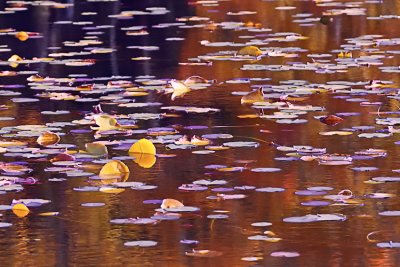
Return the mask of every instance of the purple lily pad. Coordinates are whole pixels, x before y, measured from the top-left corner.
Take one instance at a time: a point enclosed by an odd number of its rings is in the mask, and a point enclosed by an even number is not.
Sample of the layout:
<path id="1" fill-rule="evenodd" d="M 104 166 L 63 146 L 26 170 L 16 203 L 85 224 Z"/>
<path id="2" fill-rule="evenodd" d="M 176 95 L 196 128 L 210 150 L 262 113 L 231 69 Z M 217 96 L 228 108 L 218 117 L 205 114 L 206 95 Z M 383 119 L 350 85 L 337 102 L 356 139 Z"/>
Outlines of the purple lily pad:
<path id="1" fill-rule="evenodd" d="M 184 244 L 195 245 L 199 243 L 200 242 L 196 240 L 192 240 L 184 239 L 179 241 L 181 242 L 179 243 Z"/>
<path id="2" fill-rule="evenodd" d="M 184 129 L 191 130 L 197 130 L 204 129 L 208 129 L 208 126 L 194 125 L 192 126 L 185 126 Z"/>
<path id="3" fill-rule="evenodd" d="M 279 251 L 277 252 L 272 252 L 270 255 L 273 257 L 282 257 L 289 258 L 301 256 L 300 255 L 298 252 L 291 252 Z"/>
<path id="4" fill-rule="evenodd" d="M 82 203 L 81 206 L 86 207 L 100 207 L 105 206 L 105 203 L 99 202 L 90 202 L 86 203 Z"/>
<path id="5" fill-rule="evenodd" d="M 160 204 L 164 201 L 163 200 L 159 200 L 154 199 L 150 200 L 145 200 L 144 199 L 143 204 Z"/>
<path id="6" fill-rule="evenodd" d="M 211 191 L 216 192 L 230 192 L 235 190 L 232 188 L 225 188 L 219 187 L 221 188 L 215 188 L 211 189 Z"/>
<path id="7" fill-rule="evenodd" d="M 327 206 L 331 204 L 330 202 L 324 201 L 318 201 L 314 200 L 314 201 L 301 202 L 301 205 L 306 206 Z"/>

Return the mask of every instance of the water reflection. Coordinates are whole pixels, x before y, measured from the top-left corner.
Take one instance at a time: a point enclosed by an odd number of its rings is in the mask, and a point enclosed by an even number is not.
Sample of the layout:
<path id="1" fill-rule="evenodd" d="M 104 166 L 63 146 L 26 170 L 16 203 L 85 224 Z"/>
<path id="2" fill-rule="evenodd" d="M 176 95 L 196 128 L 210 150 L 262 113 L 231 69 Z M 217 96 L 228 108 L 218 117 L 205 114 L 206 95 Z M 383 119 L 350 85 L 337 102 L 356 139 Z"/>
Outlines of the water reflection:
<path id="1" fill-rule="evenodd" d="M 73 189 L 88 184 L 87 177 L 69 177 L 63 182 L 49 182 L 50 177 L 66 178 L 64 174 L 44 172 L 47 163 L 31 162 L 35 167 L 32 175 L 38 177 L 43 184 L 27 187 L 23 192 L 1 195 L 1 204 L 9 204 L 15 198 L 38 198 L 51 199 L 52 203 L 34 210 L 31 215 L 19 220 L 9 211 L 3 212 L 4 221 L 12 222 L 14 227 L 0 229 L 0 260 L 4 266 L 156 266 L 240 266 L 244 256 L 258 256 L 266 258 L 259 264 L 271 266 L 317 266 L 320 261 L 325 266 L 396 266 L 400 263 L 395 250 L 381 250 L 366 240 L 366 234 L 381 229 L 384 240 L 394 240 L 399 236 L 397 219 L 379 217 L 377 211 L 399 207 L 396 199 L 381 201 L 366 201 L 364 206 L 306 207 L 300 205 L 306 199 L 294 195 L 294 191 L 313 186 L 332 186 L 337 191 L 350 187 L 357 196 L 378 191 L 398 194 L 398 188 L 392 186 L 372 188 L 363 182 L 376 174 L 354 172 L 341 166 L 323 166 L 313 162 L 280 162 L 273 159 L 282 155 L 270 146 L 264 145 L 256 150 L 230 150 L 206 157 L 179 150 L 176 158 L 159 158 L 149 155 L 140 155 L 127 163 L 131 171 L 128 180 L 158 185 L 157 190 L 145 191 L 128 190 L 116 195 L 97 192 L 78 192 Z M 62 77 L 72 74 L 86 73 L 90 77 L 121 75 L 153 75 L 159 78 L 185 79 L 193 74 L 221 81 L 244 77 L 270 77 L 272 85 L 287 80 L 304 79 L 318 84 L 333 80 L 360 81 L 375 79 L 388 79 L 399 84 L 399 75 L 381 73 L 375 66 L 352 69 L 347 72 L 324 75 L 311 75 L 304 71 L 266 72 L 252 72 L 241 70 L 242 62 L 215 62 L 209 66 L 182 66 L 177 64 L 198 55 L 221 49 L 201 47 L 200 40 L 223 41 L 239 41 L 240 33 L 218 29 L 214 30 L 169 28 L 157 29 L 151 26 L 165 22 L 175 22 L 176 18 L 193 15 L 210 17 L 214 22 L 229 21 L 257 22 L 278 32 L 298 32 L 310 38 L 292 45 L 308 49 L 310 53 L 325 53 L 340 47 L 347 38 L 368 34 L 382 34 L 387 37 L 397 37 L 399 22 L 383 21 L 366 21 L 364 16 L 336 16 L 332 24 L 304 27 L 292 22 L 295 11 L 275 11 L 276 5 L 295 5 L 298 11 L 321 15 L 323 11 L 310 1 L 227 1 L 214 8 L 191 5 L 183 1 L 123 1 L 104 3 L 91 3 L 84 1 L 63 1 L 75 4 L 73 8 L 57 10 L 49 7 L 34 7 L 20 14 L 0 16 L 1 26 L 42 33 L 45 38 L 25 44 L 11 38 L 3 40 L 12 48 L 12 53 L 2 55 L 4 59 L 15 53 L 27 58 L 48 56 L 51 52 L 64 51 L 63 42 L 80 40 L 98 31 L 104 46 L 117 50 L 106 57 L 90 55 L 98 61 L 95 66 L 71 68 L 61 65 L 37 64 L 21 66 L 19 70 L 36 70 L 43 76 Z M 222 110 L 220 114 L 192 116 L 185 114 L 179 117 L 141 123 L 142 128 L 175 125 L 207 125 L 209 129 L 195 132 L 201 134 L 212 132 L 252 137 L 285 145 L 308 145 L 327 148 L 330 153 L 345 154 L 368 148 L 388 149 L 389 158 L 375 160 L 370 164 L 380 168 L 379 175 L 390 175 L 392 169 L 397 168 L 397 146 L 392 145 L 397 138 L 362 140 L 355 137 L 331 139 L 317 134 L 331 129 L 308 115 L 309 121 L 306 125 L 284 126 L 265 120 L 238 120 L 237 115 L 255 112 L 248 106 L 238 104 L 241 99 L 230 94 L 235 91 L 250 91 L 250 86 L 243 84 L 214 85 L 209 91 L 194 91 L 187 97 L 172 102 L 165 96 L 149 96 L 146 101 L 160 101 L 168 105 L 208 106 Z M 84 112 L 91 110 L 91 104 L 64 102 L 56 103 L 46 100 L 37 103 L 17 104 L 2 98 L 0 104 L 8 105 L 9 109 L 1 112 L 1 116 L 16 117 L 14 121 L 0 123 L 1 127 L 12 125 L 33 124 L 81 119 Z M 247 192 L 248 198 L 238 201 L 217 201 L 205 199 L 213 192 L 188 193 L 176 190 L 179 186 L 202 178 L 225 179 L 232 185 L 274 186 L 286 188 L 285 192 L 278 194 Z M 117 218 L 151 217 L 158 205 L 143 204 L 143 200 L 173 198 L 202 209 L 198 215 L 185 215 L 178 221 L 164 221 L 157 225 L 110 225 L 110 220 Z M 367 112 L 376 112 L 374 107 L 360 107 L 325 94 L 310 97 L 310 104 L 323 106 L 331 112 L 363 112 L 362 116 L 348 117 L 343 124 L 332 129 L 374 124 L 376 119 Z M 238 166 L 237 160 L 258 160 L 249 167 L 268 166 L 284 169 L 282 173 L 261 174 L 248 171 L 233 173 L 205 173 L 204 166 L 211 164 Z M 302 225 L 282 223 L 282 218 L 310 213 L 336 213 L 349 214 L 349 221 L 337 223 L 317 223 Z M 249 242 L 247 237 L 260 233 L 249 224 L 260 221 L 273 222 L 271 229 L 284 240 L 277 243 Z M 131 20 L 111 19 L 107 16 L 126 10 L 142 10 L 151 6 L 164 6 L 171 11 L 165 16 L 136 16 Z M 184 239 L 194 239 L 201 243 L 195 248 L 223 251 L 223 257 L 198 259 L 184 256 L 193 247 L 179 243 Z M 400 2 L 386 1 L 381 4 L 367 4 L 369 16 L 400 13 Z M 69 133 L 63 140 L 77 145 L 77 150 L 95 139 L 91 134 Z M 141 249 L 123 247 L 123 242 L 138 239 L 157 240 L 158 247 Z M 128 36 L 119 28 L 146 25 L 151 35 L 142 37 Z M 281 250 L 300 251 L 301 257 L 294 259 L 271 258 L 269 253 Z M 384 101 L 383 110 L 388 111 L 398 110 L 398 100 L 388 100 L 382 96 L 372 96 L 374 101 Z M 140 52 L 125 48 L 131 45 L 160 45 L 160 51 Z M 214 220 L 205 218 L 214 210 L 229 210 L 229 220 Z M 59 117 L 42 115 L 41 110 L 72 110 L 71 114 Z M 2 84 L 27 84 L 23 77 L 2 77 Z M 257 15 L 230 17 L 227 11 L 257 10 Z M 96 24 L 84 26 L 56 24 L 61 21 L 82 21 L 93 20 Z M 37 214 L 45 211 L 59 211 L 61 215 L 54 217 L 42 217 Z M 137 56 L 151 56 L 152 60 L 138 63 L 129 59 Z M 266 58 L 261 63 L 282 64 L 286 59 Z M 166 42 L 165 37 L 185 37 L 183 42 Z M 86 202 L 105 203 L 102 207 L 82 207 Z M 31 97 L 38 93 L 23 87 L 23 95 Z M 399 65 L 398 57 L 386 60 L 393 66 Z M 97 11 L 93 17 L 82 16 L 82 12 Z M 110 156 L 127 156 L 114 149 Z M 117 111 L 116 107 L 107 104 L 105 111 Z M 95 25 L 110 25 L 103 29 L 90 28 Z M 241 127 L 212 128 L 220 125 Z M 5 157 L 4 162 L 20 160 Z M 159 110 L 147 107 L 146 112 Z M 130 109 L 125 112 L 139 111 L 143 109 Z M 259 129 L 268 130 L 272 133 L 262 133 Z"/>

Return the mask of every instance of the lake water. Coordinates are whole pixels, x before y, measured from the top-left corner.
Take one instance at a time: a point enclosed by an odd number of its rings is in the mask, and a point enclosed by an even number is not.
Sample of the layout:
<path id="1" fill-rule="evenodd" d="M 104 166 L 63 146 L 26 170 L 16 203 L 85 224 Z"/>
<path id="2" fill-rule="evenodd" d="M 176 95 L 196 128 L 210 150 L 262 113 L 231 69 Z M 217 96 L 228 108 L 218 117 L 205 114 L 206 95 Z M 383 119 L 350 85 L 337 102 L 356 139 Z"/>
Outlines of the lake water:
<path id="1" fill-rule="evenodd" d="M 0 87 L 0 114 L 1 180 L 11 184 L 0 185 L 1 222 L 13 224 L 0 227 L 0 266 L 371 266 L 399 266 L 400 218 L 398 175 L 400 169 L 398 135 L 395 131 L 400 107 L 398 102 L 400 37 L 400 1 L 278 1 L 244 0 L 186 1 L 93 1 L 74 0 L 57 3 L 50 1 L 5 1 L 0 4 Z M 96 133 L 92 115 L 93 106 L 100 103 L 103 111 L 123 125 L 137 124 L 138 128 Z M 139 182 L 144 184 L 112 184 L 116 180 L 98 179 L 100 168 L 110 159 L 120 159 L 130 170 L 128 177 L 119 182 Z M 182 80 L 195 75 L 203 77 L 210 83 L 191 85 L 191 91 L 174 101 L 164 92 L 171 79 Z M 140 138 L 152 139 L 157 149 L 157 158 L 128 158 L 129 147 Z M 197 207 L 195 212 L 156 213 L 163 199 L 177 199 L 186 206 Z M 83 153 L 86 143 L 102 141 L 108 146 L 108 157 L 94 157 Z M 267 104 L 241 104 L 241 96 L 261 86 Z M 37 136 L 46 130 L 58 133 L 62 140 L 56 145 L 45 147 L 36 143 Z M 184 135 L 205 137 L 213 147 L 179 145 L 178 138 Z M 10 210 L 12 204 L 23 199 L 31 212 L 20 218 Z M 251 45 L 261 48 L 262 56 L 236 55 L 236 51 Z M 67 148 L 77 158 L 72 162 L 49 162 Z M 336 125 L 323 124 L 318 116 L 335 115 L 344 120 Z M 14 36 L 20 31 L 28 32 L 29 38 L 23 42 Z M 142 243 L 142 248 L 125 242 L 143 240 L 155 241 Z M 26 177 L 36 178 L 35 184 L 23 183 Z M 104 190 L 122 187 L 126 190 L 119 193 Z M 141 224 L 136 218 L 154 218 Z M 7 61 L 14 53 L 22 59 Z M 194 181 L 204 187 L 192 190 Z M 40 199 L 52 201 L 39 206 Z M 26 142 L 9 144 L 5 141 Z"/>

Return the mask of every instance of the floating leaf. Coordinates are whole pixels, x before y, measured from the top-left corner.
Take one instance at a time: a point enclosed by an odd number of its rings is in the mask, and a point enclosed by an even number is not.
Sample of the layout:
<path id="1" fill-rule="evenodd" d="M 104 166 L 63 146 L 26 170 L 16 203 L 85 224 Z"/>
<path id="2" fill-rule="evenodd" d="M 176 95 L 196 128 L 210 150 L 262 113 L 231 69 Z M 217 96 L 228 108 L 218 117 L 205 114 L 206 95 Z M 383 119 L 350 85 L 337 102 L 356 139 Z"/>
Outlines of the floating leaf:
<path id="1" fill-rule="evenodd" d="M 182 97 L 186 94 L 192 90 L 183 83 L 175 80 L 173 80 L 170 82 L 173 89 L 172 96 L 171 95 L 171 99 L 173 102 L 176 98 L 180 98 Z"/>
<path id="2" fill-rule="evenodd" d="M 15 37 L 21 41 L 25 41 L 29 39 L 29 34 L 25 32 L 21 31 L 22 32 L 17 32 L 15 35 Z"/>
<path id="3" fill-rule="evenodd" d="M 222 254 L 222 252 L 209 250 L 193 250 L 190 252 L 185 252 L 186 257 L 187 256 L 196 257 L 205 257 L 205 258 L 221 256 Z"/>
<path id="4" fill-rule="evenodd" d="M 156 149 L 154 145 L 150 140 L 146 139 L 141 139 L 135 143 L 130 147 L 129 152 L 130 153 L 143 154 L 156 155 Z"/>
<path id="5" fill-rule="evenodd" d="M 114 219 L 110 221 L 111 223 L 116 224 L 133 224 L 140 225 L 153 224 L 157 223 L 157 220 L 148 218 L 128 218 L 126 219 Z"/>
<path id="6" fill-rule="evenodd" d="M 251 226 L 258 227 L 263 227 L 270 226 L 273 224 L 269 222 L 255 222 L 257 223 L 252 223 Z"/>
<path id="7" fill-rule="evenodd" d="M 96 115 L 95 114 L 94 119 L 96 123 L 99 127 L 97 128 L 92 128 L 99 131 L 106 131 L 119 129 L 119 126 L 117 120 L 113 117 L 109 115 Z"/>
<path id="8" fill-rule="evenodd" d="M 400 212 L 399 210 L 396 210 L 392 211 L 387 211 L 379 212 L 379 215 L 384 216 L 400 216 Z"/>
<path id="9" fill-rule="evenodd" d="M 187 206 L 183 206 L 181 207 L 176 207 L 166 208 L 165 210 L 169 212 L 193 212 L 201 210 L 197 207 Z"/>
<path id="10" fill-rule="evenodd" d="M 301 256 L 300 255 L 298 252 L 289 252 L 283 251 L 279 251 L 277 252 L 272 252 L 270 255 L 273 257 L 282 257 L 289 258 Z"/>
<path id="11" fill-rule="evenodd" d="M 12 224 L 10 223 L 4 222 L 0 222 L 0 228 L 3 228 L 12 226 Z"/>
<path id="12" fill-rule="evenodd" d="M 349 135 L 353 134 L 353 132 L 343 131 L 331 131 L 327 132 L 322 132 L 318 133 L 321 135 L 328 136 L 334 135 L 338 135 L 342 136 Z"/>
<path id="13" fill-rule="evenodd" d="M 58 134 L 48 131 L 45 132 L 40 134 L 41 135 L 37 138 L 36 142 L 40 145 L 44 146 L 48 146 L 57 144 L 60 140 L 60 136 Z"/>
<path id="14" fill-rule="evenodd" d="M 264 89 L 260 88 L 258 90 L 251 92 L 243 96 L 242 95 L 241 102 L 243 104 L 252 104 L 258 102 L 263 102 L 264 100 L 264 95 L 263 90 Z"/>
<path id="15" fill-rule="evenodd" d="M 96 142 L 92 142 L 94 143 L 89 143 L 85 144 L 86 152 L 92 155 L 101 156 L 108 155 L 108 150 L 106 146 L 102 143 Z"/>
<path id="16" fill-rule="evenodd" d="M 319 118 L 319 120 L 323 123 L 332 126 L 336 125 L 344 121 L 344 119 L 335 115 L 330 115 Z"/>
<path id="17" fill-rule="evenodd" d="M 20 218 L 22 218 L 28 215 L 30 212 L 29 208 L 24 204 L 23 203 L 19 203 L 12 206 L 12 210 L 15 215 Z"/>
<path id="18" fill-rule="evenodd" d="M 382 248 L 400 248 L 400 242 L 394 242 L 391 241 L 387 242 L 383 242 L 377 243 L 377 247 Z"/>
<path id="19" fill-rule="evenodd" d="M 164 209 L 168 209 L 175 208 L 184 207 L 184 204 L 177 200 L 173 199 L 165 199 L 162 201 L 161 208 Z"/>
<path id="20" fill-rule="evenodd" d="M 259 188 L 255 189 L 255 191 L 260 192 L 265 192 L 269 193 L 278 192 L 282 192 L 286 190 L 284 188 L 272 187 L 265 187 L 263 188 Z"/>
<path id="21" fill-rule="evenodd" d="M 57 216 L 61 213 L 59 212 L 44 212 L 37 214 L 40 216 L 47 216 L 45 217 L 50 216 Z"/>
<path id="22" fill-rule="evenodd" d="M 239 50 L 236 55 L 243 56 L 252 56 L 257 57 L 261 55 L 262 55 L 262 52 L 259 48 L 255 46 L 246 46 Z"/>
<path id="23" fill-rule="evenodd" d="M 152 247 L 157 245 L 157 242 L 148 240 L 142 240 L 138 241 L 132 241 L 126 242 L 125 241 L 124 246 L 131 247 Z"/>
<path id="24" fill-rule="evenodd" d="M 266 172 L 264 173 L 278 172 L 282 170 L 279 168 L 254 168 L 250 170 L 253 172 L 259 172 L 261 173 Z"/>
<path id="25" fill-rule="evenodd" d="M 129 177 L 129 169 L 122 161 L 116 160 L 112 160 L 104 165 L 100 171 L 99 174 L 100 177 L 105 177 L 103 178 L 112 177 L 117 177 L 124 181 L 125 180 Z"/>
<path id="26" fill-rule="evenodd" d="M 285 218 L 284 217 L 283 222 L 298 223 L 318 222 L 323 221 L 344 221 L 346 220 L 346 216 L 342 214 L 315 214 L 317 215 L 312 214 L 308 214 L 308 215 L 297 217 L 291 217 Z"/>

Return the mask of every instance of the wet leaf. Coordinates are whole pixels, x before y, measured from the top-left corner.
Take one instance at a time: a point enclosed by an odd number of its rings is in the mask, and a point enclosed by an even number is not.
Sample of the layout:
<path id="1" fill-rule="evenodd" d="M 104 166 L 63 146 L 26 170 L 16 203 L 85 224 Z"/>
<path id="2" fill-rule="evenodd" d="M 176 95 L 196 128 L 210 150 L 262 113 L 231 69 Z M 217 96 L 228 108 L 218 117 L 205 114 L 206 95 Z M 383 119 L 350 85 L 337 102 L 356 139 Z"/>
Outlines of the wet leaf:
<path id="1" fill-rule="evenodd" d="M 131 247 L 152 247 L 157 245 L 157 242 L 148 240 L 142 240 L 138 241 L 132 241 L 126 242 L 125 241 L 124 246 Z"/>
<path id="2" fill-rule="evenodd" d="M 180 201 L 173 199 L 164 199 L 162 202 L 161 207 L 162 209 L 166 209 L 177 208 L 184 207 L 183 203 L 180 202 Z"/>
<path id="3" fill-rule="evenodd" d="M 21 41 L 25 41 L 29 39 L 29 34 L 26 32 L 20 31 L 22 32 L 17 32 L 15 35 L 15 37 Z"/>
<path id="4" fill-rule="evenodd" d="M 284 222 L 295 223 L 306 223 L 311 222 L 330 221 L 344 221 L 346 220 L 346 216 L 342 214 L 315 214 L 317 215 L 312 214 L 308 214 L 308 215 L 297 217 L 292 217 L 284 218 L 283 220 Z"/>
<path id="5" fill-rule="evenodd" d="M 344 119 L 335 115 L 330 115 L 319 118 L 319 120 L 323 123 L 332 126 L 336 125 L 344 121 Z"/>
<path id="6" fill-rule="evenodd" d="M 244 47 L 237 52 L 237 55 L 242 56 L 253 56 L 257 57 L 263 54 L 262 53 L 262 52 L 258 47 L 254 46 L 248 46 Z"/>
<path id="7" fill-rule="evenodd" d="M 156 155 L 156 149 L 154 145 L 150 140 L 146 139 L 141 139 L 135 143 L 130 147 L 129 152 L 129 153 L 144 154 L 152 155 Z"/>
<path id="8" fill-rule="evenodd" d="M 187 256 L 196 257 L 201 257 L 208 258 L 220 256 L 222 255 L 222 252 L 209 250 L 193 250 L 189 252 L 185 252 L 186 257 Z"/>
<path id="9" fill-rule="evenodd" d="M 170 82 L 173 89 L 171 97 L 172 102 L 173 101 L 177 98 L 181 98 L 182 97 L 186 94 L 192 90 L 183 83 L 175 80 L 173 80 Z"/>
<path id="10" fill-rule="evenodd" d="M 51 131 L 48 131 L 41 133 L 39 137 L 37 138 L 36 142 L 40 145 L 44 146 L 48 146 L 57 144 L 60 140 L 60 136 L 56 133 L 50 132 Z"/>
<path id="11" fill-rule="evenodd" d="M 117 177 L 121 179 L 122 180 L 126 180 L 129 176 L 129 169 L 122 161 L 116 160 L 112 160 L 104 165 L 101 169 L 99 173 L 99 176 L 104 178 L 111 177 Z"/>
<path id="12" fill-rule="evenodd" d="M 108 150 L 106 146 L 102 143 L 94 142 L 93 143 L 89 143 L 85 144 L 86 152 L 92 155 L 99 156 L 109 155 L 108 154 Z"/>
<path id="13" fill-rule="evenodd" d="M 15 215 L 20 218 L 22 218 L 28 215 L 30 212 L 29 208 L 24 204 L 23 203 L 19 203 L 12 206 L 12 210 Z"/>
<path id="14" fill-rule="evenodd" d="M 297 257 L 301 255 L 297 252 L 277 251 L 279 252 L 272 252 L 270 255 L 273 257 L 283 257 L 288 258 Z"/>

